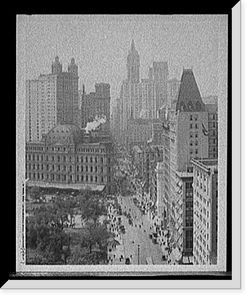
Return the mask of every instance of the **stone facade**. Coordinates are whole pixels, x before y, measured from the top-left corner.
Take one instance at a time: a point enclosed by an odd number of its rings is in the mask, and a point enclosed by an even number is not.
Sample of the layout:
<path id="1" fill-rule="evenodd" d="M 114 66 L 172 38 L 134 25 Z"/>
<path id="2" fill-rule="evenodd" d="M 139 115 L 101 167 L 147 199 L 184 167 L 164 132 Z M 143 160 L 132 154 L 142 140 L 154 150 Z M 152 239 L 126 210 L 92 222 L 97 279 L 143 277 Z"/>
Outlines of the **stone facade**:
<path id="1" fill-rule="evenodd" d="M 26 177 L 31 182 L 39 182 L 51 184 L 56 183 L 62 184 L 62 186 L 70 184 L 74 187 L 74 184 L 85 187 L 99 185 L 105 186 L 108 193 L 112 193 L 113 173 L 113 161 L 114 157 L 112 141 L 109 136 L 97 136 L 92 132 L 88 135 L 82 132 L 81 129 L 74 125 L 59 125 L 54 128 L 38 142 L 26 142 Z"/>

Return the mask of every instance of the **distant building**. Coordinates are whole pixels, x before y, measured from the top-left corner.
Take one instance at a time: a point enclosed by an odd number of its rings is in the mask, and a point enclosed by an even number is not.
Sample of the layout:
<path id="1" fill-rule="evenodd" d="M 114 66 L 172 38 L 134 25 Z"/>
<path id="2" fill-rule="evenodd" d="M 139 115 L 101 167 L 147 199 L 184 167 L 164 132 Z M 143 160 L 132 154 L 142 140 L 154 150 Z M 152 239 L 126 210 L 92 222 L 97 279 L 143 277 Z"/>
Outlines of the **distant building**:
<path id="1" fill-rule="evenodd" d="M 61 62 L 60 64 L 58 56 L 56 56 L 55 60 L 52 64 L 52 74 L 41 74 L 36 80 L 26 80 L 26 141 L 39 141 L 42 137 L 43 134 L 45 134 L 57 124 L 77 124 L 78 122 L 77 114 L 78 110 L 78 101 L 76 102 L 78 91 L 78 70 L 77 65 L 75 65 L 74 59 L 71 60 L 71 64 L 68 72 L 63 72 Z"/>
<path id="2" fill-rule="evenodd" d="M 116 110 L 118 115 L 120 112 L 120 118 L 114 116 L 114 118 L 120 119 L 120 132 L 121 138 L 127 134 L 128 125 L 130 120 L 139 118 L 146 119 L 156 119 L 158 110 L 160 108 L 161 104 L 168 103 L 168 66 L 167 62 L 153 62 L 153 66 L 149 70 L 148 78 L 140 79 L 140 60 L 139 55 L 135 47 L 134 41 L 132 41 L 130 50 L 127 59 L 127 79 L 122 82 L 120 94 L 120 100 L 117 102 L 120 103 L 120 109 Z M 126 138 L 122 138 L 121 143 L 126 144 L 127 143 Z"/>
<path id="3" fill-rule="evenodd" d="M 217 253 L 218 213 L 218 163 L 216 159 L 192 159 L 193 171 L 193 205 L 194 209 L 193 222 L 193 248 L 194 264 L 199 265 L 217 264 Z"/>
<path id="4" fill-rule="evenodd" d="M 173 103 L 177 101 L 180 84 L 180 81 L 178 79 L 174 78 L 169 80 L 168 81 L 167 87 L 168 89 L 168 103 L 169 107 L 171 107 Z"/>
<path id="5" fill-rule="evenodd" d="M 168 84 L 168 64 L 165 60 L 164 62 L 160 61 L 162 62 L 153 62 L 153 66 L 150 68 L 149 73 L 149 79 L 153 81 L 155 86 L 156 100 L 156 111 L 162 106 L 167 103 L 168 99 L 168 90 L 167 86 Z"/>
<path id="6" fill-rule="evenodd" d="M 154 119 L 157 117 L 156 110 L 156 92 L 154 82 L 147 79 L 142 79 L 139 85 L 139 94 L 141 106 L 141 110 L 139 116 L 139 117 L 149 119 Z"/>
<path id="7" fill-rule="evenodd" d="M 113 108 L 113 110 L 111 116 L 111 125 L 110 123 L 111 133 L 112 135 L 114 140 L 118 143 L 120 144 L 123 142 L 122 127 L 122 103 L 120 98 L 117 98 L 116 100 L 116 104 Z"/>
<path id="8" fill-rule="evenodd" d="M 78 72 L 78 67 L 75 62 L 75 59 L 73 58 L 72 57 L 71 62 L 68 66 L 68 73 L 71 73 L 72 75 L 73 87 L 73 124 L 74 124 L 78 126 L 79 124 L 79 116 L 80 118 L 79 112 L 80 114 L 79 107 L 79 96 L 78 79 L 79 81 Z"/>
<path id="9" fill-rule="evenodd" d="M 105 188 L 108 193 L 111 193 L 113 189 L 113 159 L 114 161 L 113 145 L 110 137 L 94 131 L 87 134 L 75 125 L 57 125 L 48 132 L 40 141 L 30 142 L 26 142 L 26 178 L 29 178 L 29 184 L 45 187 L 51 187 L 83 189 L 88 187 L 94 190 L 102 190 Z"/>
<path id="10" fill-rule="evenodd" d="M 135 46 L 134 40 L 132 40 L 131 47 L 127 57 L 127 78 L 128 82 L 132 84 L 136 84 L 139 83 L 140 77 L 140 58 Z"/>
<path id="11" fill-rule="evenodd" d="M 90 122 L 94 121 L 95 117 L 100 116 L 104 116 L 106 119 L 106 123 L 102 126 L 105 131 L 109 132 L 110 128 L 110 85 L 107 83 L 98 83 L 96 84 L 95 85 L 95 92 L 91 92 L 90 94 L 85 94 L 87 93 L 83 92 L 82 99 L 82 111 L 81 124 L 81 128 L 85 128 L 88 122 Z"/>
<path id="12" fill-rule="evenodd" d="M 127 128 L 127 137 L 126 146 L 129 151 L 134 145 L 142 146 L 146 145 L 147 141 L 151 139 L 152 135 L 152 124 L 151 120 L 147 119 L 143 119 L 137 118 L 139 119 L 132 119 L 134 118 L 130 119 Z"/>

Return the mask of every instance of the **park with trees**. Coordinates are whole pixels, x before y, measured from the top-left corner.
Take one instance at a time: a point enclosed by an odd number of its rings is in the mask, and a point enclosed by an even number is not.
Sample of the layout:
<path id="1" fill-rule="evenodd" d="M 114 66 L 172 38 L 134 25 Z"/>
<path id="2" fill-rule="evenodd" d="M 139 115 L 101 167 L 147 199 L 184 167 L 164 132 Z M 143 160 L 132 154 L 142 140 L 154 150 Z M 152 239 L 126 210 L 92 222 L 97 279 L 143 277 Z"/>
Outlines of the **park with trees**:
<path id="1" fill-rule="evenodd" d="M 26 264 L 43 265 L 64 265 L 68 264 L 79 265 L 107 264 L 107 257 L 108 247 L 114 243 L 114 236 L 108 229 L 106 216 L 107 212 L 105 195 L 95 193 L 90 190 L 82 190 L 73 196 L 70 194 L 57 193 L 53 200 L 49 202 L 42 201 L 38 203 L 35 201 L 29 205 L 29 210 L 26 217 Z M 41 199 L 41 190 L 36 188 L 30 190 L 30 199 Z M 83 226 L 76 228 L 74 222 L 76 214 L 80 216 Z"/>

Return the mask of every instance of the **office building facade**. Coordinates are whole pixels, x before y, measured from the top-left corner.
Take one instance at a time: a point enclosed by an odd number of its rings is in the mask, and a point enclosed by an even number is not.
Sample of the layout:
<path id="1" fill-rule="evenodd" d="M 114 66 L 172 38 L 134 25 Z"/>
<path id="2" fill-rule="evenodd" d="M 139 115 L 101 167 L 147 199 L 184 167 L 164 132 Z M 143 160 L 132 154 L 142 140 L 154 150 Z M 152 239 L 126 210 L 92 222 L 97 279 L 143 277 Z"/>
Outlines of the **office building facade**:
<path id="1" fill-rule="evenodd" d="M 77 116 L 78 106 L 76 95 L 78 92 L 78 72 L 75 64 L 75 71 L 74 73 L 70 67 L 69 72 L 62 72 L 62 65 L 59 61 L 58 55 L 52 65 L 52 74 L 41 74 L 36 80 L 26 80 L 26 141 L 39 141 L 42 137 L 43 134 L 45 134 L 57 124 L 77 124 L 78 120 Z M 71 64 L 75 61 L 72 59 Z"/>
<path id="2" fill-rule="evenodd" d="M 193 205 L 194 209 L 193 214 L 193 250 L 194 264 L 199 265 L 217 264 L 218 229 L 218 163 L 216 159 L 192 159 L 193 171 Z"/>
<path id="3" fill-rule="evenodd" d="M 192 187 L 193 177 L 191 159 L 196 157 L 208 157 L 208 137 L 203 134 L 202 129 L 202 123 L 207 130 L 208 124 L 208 114 L 205 110 L 205 106 L 203 102 L 193 73 L 191 69 L 184 69 L 181 79 L 177 102 L 167 111 L 167 121 L 163 129 L 164 165 L 164 222 L 169 231 L 169 244 L 172 249 L 176 249 L 176 259 L 170 259 L 179 263 L 183 263 L 185 258 L 190 258 L 189 261 L 192 262 L 193 248 L 193 192 Z"/>

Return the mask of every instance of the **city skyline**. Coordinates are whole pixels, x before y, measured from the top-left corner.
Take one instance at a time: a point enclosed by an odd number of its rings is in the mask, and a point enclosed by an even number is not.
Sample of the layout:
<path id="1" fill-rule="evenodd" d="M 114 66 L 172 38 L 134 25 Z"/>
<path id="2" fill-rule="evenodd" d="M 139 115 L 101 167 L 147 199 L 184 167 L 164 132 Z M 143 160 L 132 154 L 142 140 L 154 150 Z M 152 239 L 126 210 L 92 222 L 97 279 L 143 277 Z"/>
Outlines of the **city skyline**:
<path id="1" fill-rule="evenodd" d="M 119 95 L 122 82 L 127 77 L 126 62 L 132 39 L 134 39 L 135 45 L 140 57 L 140 79 L 148 77 L 148 69 L 154 61 L 168 61 L 169 78 L 180 78 L 184 68 L 193 68 L 202 96 L 218 95 L 220 100 L 227 98 L 223 86 L 219 84 L 219 80 L 226 80 L 227 62 L 225 55 L 227 55 L 227 17 L 223 15 L 207 15 L 203 16 L 177 15 L 126 15 L 122 16 L 114 15 L 67 15 L 62 16 L 57 15 L 49 16 L 18 16 L 18 34 L 19 42 L 25 42 L 25 46 L 18 48 L 17 54 L 21 63 L 19 74 L 27 79 L 37 78 L 41 73 L 46 74 L 50 72 L 51 64 L 57 54 L 65 72 L 73 56 L 79 69 L 79 89 L 84 84 L 87 93 L 94 91 L 95 83 L 102 82 L 109 83 L 111 87 L 111 100 L 112 106 Z"/>
<path id="2" fill-rule="evenodd" d="M 217 232 L 222 218 L 221 206 L 226 204 L 224 198 L 219 198 L 218 164 L 226 153 L 220 149 L 218 134 L 225 120 L 222 109 L 227 103 L 227 16 L 221 15 L 195 16 L 173 15 L 124 16 L 106 15 L 60 16 L 19 16 L 17 35 L 17 73 L 18 101 L 23 101 L 23 80 L 26 85 L 25 126 L 25 173 L 27 202 L 26 231 L 27 245 L 25 263 L 35 265 L 57 263 L 77 265 L 81 264 L 128 265 L 194 265 L 215 264 L 226 257 L 219 254 L 220 236 Z M 61 239 L 60 247 L 50 244 L 43 232 L 40 239 L 40 212 L 35 207 L 37 202 L 52 209 L 52 214 L 56 218 L 62 204 L 63 219 L 46 223 L 51 239 Z M 209 176 L 206 166 L 212 165 L 213 176 Z M 201 229 L 204 225 L 208 232 L 207 236 Z M 75 234 L 79 234 L 78 240 L 72 240 Z M 51 231 L 55 223 L 57 228 L 55 232 Z M 47 218 L 48 210 L 42 217 Z M 81 98 L 81 108 L 77 107 Z M 41 250 L 48 251 L 46 256 Z M 63 212 L 65 204 L 68 210 Z"/>

